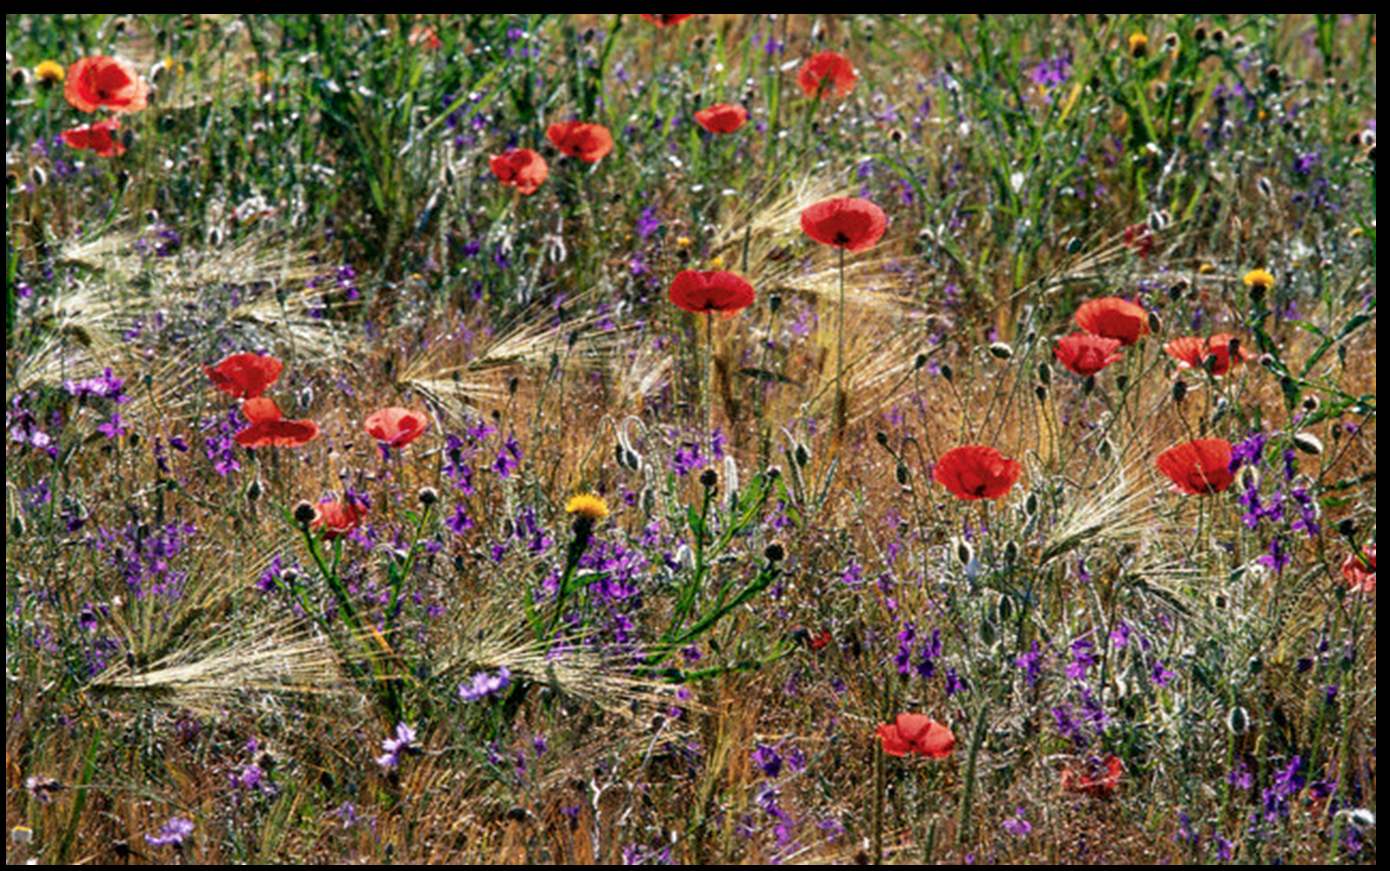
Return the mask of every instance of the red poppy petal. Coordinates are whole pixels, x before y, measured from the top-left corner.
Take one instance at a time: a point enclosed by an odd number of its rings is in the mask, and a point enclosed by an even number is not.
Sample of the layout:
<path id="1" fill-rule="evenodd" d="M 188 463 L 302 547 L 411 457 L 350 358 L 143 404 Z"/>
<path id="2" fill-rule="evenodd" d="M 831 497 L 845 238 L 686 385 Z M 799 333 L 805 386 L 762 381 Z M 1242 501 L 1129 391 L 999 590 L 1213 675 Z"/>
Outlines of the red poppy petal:
<path id="1" fill-rule="evenodd" d="M 896 757 L 904 757 L 911 749 L 911 745 L 901 737 L 895 725 L 882 724 L 877 727 L 877 736 L 881 741 L 883 750 L 885 754 Z"/>
<path id="2" fill-rule="evenodd" d="M 1141 336 L 1149 332 L 1148 315 L 1142 306 L 1117 298 L 1103 298 L 1082 303 L 1075 315 L 1075 321 L 1081 329 L 1090 334 L 1119 340 L 1126 346 L 1135 345 Z"/>
<path id="3" fill-rule="evenodd" d="M 274 401 L 266 397 L 253 397 L 243 403 L 242 410 L 244 417 L 252 424 L 277 422 L 283 420 L 283 414 Z"/>
<path id="4" fill-rule="evenodd" d="M 750 283 L 733 273 L 725 271 L 703 272 L 688 270 L 678 274 L 673 281 L 669 293 L 672 302 L 683 309 L 696 313 L 719 312 L 730 316 L 755 302 L 756 292 Z"/>
<path id="5" fill-rule="evenodd" d="M 283 364 L 274 357 L 251 354 L 237 354 L 226 358 L 214 367 L 205 366 L 204 370 L 216 388 L 235 399 L 250 399 L 260 396 L 277 381 L 283 370 Z"/>
<path id="6" fill-rule="evenodd" d="M 996 449 L 985 446 L 962 446 L 949 451 L 939 459 L 933 473 L 934 479 L 959 498 L 971 501 L 983 499 L 998 499 L 1008 494 L 1016 483 L 1022 472 L 1021 463 L 1005 457 Z"/>
<path id="7" fill-rule="evenodd" d="M 824 201 L 814 204 L 802 212 L 800 221 L 803 231 L 813 239 L 823 244 L 856 252 L 867 250 L 877 244 L 886 231 L 887 220 L 884 211 L 872 202 L 859 198 L 842 198 Z"/>
<path id="8" fill-rule="evenodd" d="M 1178 490 L 1189 495 L 1205 495 L 1223 492 L 1234 483 L 1234 474 L 1229 470 L 1233 454 L 1232 444 L 1223 439 L 1202 439 L 1173 447 L 1159 456 L 1156 461 L 1159 470 L 1170 479 Z"/>

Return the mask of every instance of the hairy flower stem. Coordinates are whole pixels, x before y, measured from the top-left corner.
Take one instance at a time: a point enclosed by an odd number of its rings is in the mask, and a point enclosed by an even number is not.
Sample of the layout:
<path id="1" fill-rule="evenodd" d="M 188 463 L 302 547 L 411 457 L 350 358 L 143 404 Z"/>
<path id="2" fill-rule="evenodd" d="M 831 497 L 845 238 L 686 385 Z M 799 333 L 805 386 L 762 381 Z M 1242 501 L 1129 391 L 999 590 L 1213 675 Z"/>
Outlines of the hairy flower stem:
<path id="1" fill-rule="evenodd" d="M 712 335 L 712 312 L 705 312 L 705 326 L 707 357 L 706 384 L 706 421 L 707 425 L 706 438 L 713 438 L 715 416 L 714 407 L 715 365 L 714 349 Z"/>
<path id="2" fill-rule="evenodd" d="M 573 526 L 574 536 L 568 547 L 566 561 L 559 583 L 554 611 L 539 640 L 543 640 L 554 634 L 562 617 L 564 606 L 572 591 L 573 580 L 582 556 L 592 541 L 594 522 L 586 517 L 576 517 Z"/>
<path id="3" fill-rule="evenodd" d="M 834 417 L 836 436 L 842 438 L 847 422 L 847 402 L 843 385 L 843 375 L 845 352 L 845 247 L 839 247 L 839 253 L 838 342 L 837 354 Z"/>

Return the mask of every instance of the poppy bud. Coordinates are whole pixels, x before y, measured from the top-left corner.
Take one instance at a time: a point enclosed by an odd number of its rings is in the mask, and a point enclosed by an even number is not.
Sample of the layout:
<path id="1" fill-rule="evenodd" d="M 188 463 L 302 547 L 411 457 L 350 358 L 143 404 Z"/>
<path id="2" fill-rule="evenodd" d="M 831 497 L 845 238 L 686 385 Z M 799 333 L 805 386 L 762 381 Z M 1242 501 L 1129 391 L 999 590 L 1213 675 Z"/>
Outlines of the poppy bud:
<path id="1" fill-rule="evenodd" d="M 48 173 L 41 167 L 36 165 L 30 168 L 29 175 L 31 183 L 36 187 L 43 187 L 47 185 L 48 179 Z"/>
<path id="2" fill-rule="evenodd" d="M 887 434 L 881 431 L 875 432 L 875 439 L 878 444 L 886 448 L 889 444 L 889 438 Z"/>
<path id="3" fill-rule="evenodd" d="M 975 560 L 975 552 L 972 544 L 964 539 L 955 539 L 953 542 L 953 554 L 962 567 L 969 567 Z"/>
<path id="4" fill-rule="evenodd" d="M 1047 362 L 1038 364 L 1037 373 L 1039 381 L 1044 387 L 1050 387 L 1052 383 L 1052 377 L 1053 373 L 1052 368 Z"/>
<path id="5" fill-rule="evenodd" d="M 1376 821 L 1375 814 L 1371 811 L 1367 809 L 1355 809 L 1348 812 L 1347 817 L 1353 826 L 1359 829 L 1368 829 L 1375 826 Z"/>
<path id="6" fill-rule="evenodd" d="M 1373 143 L 1369 149 L 1367 153 L 1367 157 L 1372 163 L 1376 163 L 1376 147 Z"/>
<path id="7" fill-rule="evenodd" d="M 1180 37 L 1175 33 L 1170 33 L 1165 36 L 1163 44 L 1165 50 L 1172 51 L 1177 50 L 1180 46 Z"/>
<path id="8" fill-rule="evenodd" d="M 797 444 L 794 451 L 793 457 L 797 467 L 804 468 L 809 464 L 810 454 L 805 445 Z"/>
<path id="9" fill-rule="evenodd" d="M 295 567 L 290 567 L 282 570 L 279 575 L 281 581 L 289 588 L 293 588 L 300 578 L 299 572 Z"/>
<path id="10" fill-rule="evenodd" d="M 985 647 L 992 647 L 998 639 L 998 631 L 995 623 L 991 620 L 986 619 L 981 622 L 980 629 L 980 634 L 981 640 Z"/>
<path id="11" fill-rule="evenodd" d="M 1018 562 L 1020 555 L 1020 550 L 1019 546 L 1016 542 L 1011 540 L 1006 543 L 1004 550 L 1004 557 L 1007 564 L 1012 565 Z M 1008 605 L 1011 611 L 1010 600 L 1006 598 L 1001 601 L 1001 618 L 1008 619 L 1004 614 L 1005 606 Z"/>
<path id="12" fill-rule="evenodd" d="M 1194 29 L 1193 36 L 1194 40 L 1198 42 L 1202 42 L 1206 40 L 1208 36 L 1208 31 L 1205 24 L 1200 24 Z"/>
<path id="13" fill-rule="evenodd" d="M 924 354 L 919 354 L 914 360 L 914 371 L 921 370 L 928 363 L 928 357 Z"/>
<path id="14" fill-rule="evenodd" d="M 519 378 L 515 377 L 509 379 L 507 386 L 508 393 L 513 396 L 517 393 L 519 386 Z"/>
<path id="15" fill-rule="evenodd" d="M 943 364 L 940 368 L 940 375 L 948 382 L 953 382 L 954 372 L 953 368 L 948 364 Z"/>
<path id="16" fill-rule="evenodd" d="M 1324 446 L 1321 440 L 1311 433 L 1299 433 L 1294 435 L 1293 440 L 1294 445 L 1300 450 L 1308 454 L 1315 456 L 1321 455 L 1324 451 Z"/>
<path id="17" fill-rule="evenodd" d="M 1034 493 L 1029 493 L 1024 502 L 1024 509 L 1028 516 L 1036 516 L 1040 508 L 1040 504 L 1038 496 Z"/>
<path id="18" fill-rule="evenodd" d="M 316 518 L 318 513 L 314 506 L 305 500 L 296 505 L 293 514 L 294 519 L 297 524 L 302 527 L 308 527 Z"/>
<path id="19" fill-rule="evenodd" d="M 1219 28 L 1211 32 L 1211 39 L 1219 45 L 1224 43 L 1227 38 L 1226 32 L 1222 29 Z"/>
<path id="20" fill-rule="evenodd" d="M 248 486 L 245 494 L 248 501 L 255 502 L 259 500 L 263 494 L 263 488 L 259 479 L 253 479 Z"/>
<path id="21" fill-rule="evenodd" d="M 422 506 L 428 508 L 438 503 L 440 497 L 438 491 L 430 487 L 423 487 L 418 492 L 417 497 Z"/>
<path id="22" fill-rule="evenodd" d="M 1248 492 L 1258 490 L 1261 485 L 1262 477 L 1260 471 L 1254 466 L 1246 465 L 1241 468 L 1238 478 L 1238 482 L 1242 490 Z"/>
<path id="23" fill-rule="evenodd" d="M 765 559 L 770 563 L 780 563 L 785 559 L 786 555 L 785 548 L 780 542 L 775 541 L 768 544 L 764 552 Z"/>
<path id="24" fill-rule="evenodd" d="M 996 342 L 989 346 L 989 353 L 997 359 L 1004 360 L 1008 360 L 1012 358 L 1014 353 L 1012 348 L 1009 344 L 1002 342 Z"/>
<path id="25" fill-rule="evenodd" d="M 20 186 L 20 178 L 19 173 L 13 170 L 7 171 L 6 182 L 7 191 L 14 191 Z"/>
<path id="26" fill-rule="evenodd" d="M 1263 660 L 1257 656 L 1249 658 L 1247 665 L 1248 672 L 1253 676 L 1262 673 L 1264 665 Z"/>
<path id="27" fill-rule="evenodd" d="M 1277 86 L 1280 82 L 1282 78 L 1282 69 L 1276 64 L 1270 64 L 1265 69 L 1265 75 L 1268 81 L 1273 85 Z"/>
<path id="28" fill-rule="evenodd" d="M 1040 384 L 1035 386 L 1035 396 L 1040 403 L 1046 403 L 1048 399 L 1048 388 Z"/>
<path id="29" fill-rule="evenodd" d="M 707 468 L 700 473 L 699 480 L 700 485 L 707 489 L 711 489 L 718 485 L 718 473 L 712 468 Z"/>
<path id="30" fill-rule="evenodd" d="M 1084 244 L 1080 238 L 1073 237 L 1067 241 L 1065 248 L 1068 255 L 1075 255 L 1079 253 L 1083 250 Z"/>
<path id="31" fill-rule="evenodd" d="M 895 144 L 899 144 L 906 139 L 906 133 L 901 128 L 895 127 L 889 130 L 888 139 Z"/>
<path id="32" fill-rule="evenodd" d="M 1118 375 L 1115 379 L 1116 388 L 1121 392 L 1126 391 L 1129 385 L 1129 378 L 1125 375 Z"/>
<path id="33" fill-rule="evenodd" d="M 1181 404 L 1185 399 L 1188 393 L 1188 387 L 1186 383 L 1179 379 L 1174 382 L 1172 389 L 1172 397 L 1175 403 Z"/>
<path id="34" fill-rule="evenodd" d="M 1227 722 L 1227 728 L 1234 736 L 1242 736 L 1248 731 L 1250 723 L 1249 713 L 1243 708 L 1237 707 L 1232 709 L 1228 715 Z"/>
<path id="35" fill-rule="evenodd" d="M 1150 333 L 1158 334 L 1161 332 L 1162 326 L 1162 322 L 1157 313 L 1155 312 L 1148 312 L 1148 325 Z"/>
<path id="36" fill-rule="evenodd" d="M 1353 542 L 1358 531 L 1356 521 L 1352 518 L 1346 518 L 1339 522 L 1338 526 L 1338 530 L 1341 535 L 1350 542 Z"/>
<path id="37" fill-rule="evenodd" d="M 899 485 L 906 488 L 910 482 L 910 471 L 908 467 L 905 463 L 899 462 L 896 468 L 896 479 Z"/>
<path id="38" fill-rule="evenodd" d="M 24 536 L 26 531 L 26 525 L 21 515 L 16 514 L 11 520 L 10 527 L 11 536 L 15 538 L 19 538 Z"/>

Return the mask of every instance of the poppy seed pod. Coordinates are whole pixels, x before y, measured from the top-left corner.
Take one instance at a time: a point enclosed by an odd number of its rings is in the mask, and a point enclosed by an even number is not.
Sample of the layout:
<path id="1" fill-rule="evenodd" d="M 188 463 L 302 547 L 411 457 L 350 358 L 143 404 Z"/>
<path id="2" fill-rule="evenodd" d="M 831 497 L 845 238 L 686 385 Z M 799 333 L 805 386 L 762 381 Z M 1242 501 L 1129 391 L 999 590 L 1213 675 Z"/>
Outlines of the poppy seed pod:
<path id="1" fill-rule="evenodd" d="M 1311 433 L 1298 433 L 1293 436 L 1293 444 L 1302 452 L 1315 456 L 1321 455 L 1324 451 L 1324 446 L 1321 440 Z"/>
<path id="2" fill-rule="evenodd" d="M 1235 707 L 1229 713 L 1227 719 L 1227 727 L 1231 734 L 1235 736 L 1242 736 L 1248 731 L 1250 724 L 1250 719 L 1248 711 L 1241 707 Z"/>
<path id="3" fill-rule="evenodd" d="M 423 487 L 418 491 L 417 498 L 421 505 L 425 507 L 430 507 L 438 503 L 440 498 L 438 491 L 431 487 Z"/>
<path id="4" fill-rule="evenodd" d="M 263 486 L 258 478 L 252 480 L 248 486 L 245 495 L 247 500 L 254 503 L 260 499 L 263 494 Z"/>
<path id="5" fill-rule="evenodd" d="M 318 512 L 312 504 L 306 501 L 302 501 L 296 505 L 293 514 L 294 520 L 300 527 L 308 527 L 316 519 Z"/>
<path id="6" fill-rule="evenodd" d="M 786 555 L 784 545 L 779 542 L 775 541 L 768 544 L 764 552 L 765 559 L 770 563 L 780 563 L 785 559 Z"/>
<path id="7" fill-rule="evenodd" d="M 1008 360 L 1012 358 L 1014 354 L 1013 349 L 1008 343 L 1002 342 L 995 342 L 989 346 L 989 353 L 997 359 L 1002 360 Z"/>
<path id="8" fill-rule="evenodd" d="M 709 489 L 714 488 L 718 483 L 718 473 L 712 468 L 707 468 L 701 472 L 698 480 L 702 487 Z"/>

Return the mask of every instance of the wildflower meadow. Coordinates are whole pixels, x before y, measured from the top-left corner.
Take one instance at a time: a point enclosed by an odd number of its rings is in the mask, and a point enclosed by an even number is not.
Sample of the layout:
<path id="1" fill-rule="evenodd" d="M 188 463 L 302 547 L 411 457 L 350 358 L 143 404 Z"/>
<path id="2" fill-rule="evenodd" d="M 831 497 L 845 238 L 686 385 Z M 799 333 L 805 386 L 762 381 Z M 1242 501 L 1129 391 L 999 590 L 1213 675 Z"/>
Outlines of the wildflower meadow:
<path id="1" fill-rule="evenodd" d="M 1376 14 L 6 14 L 6 864 L 965 865 L 1345 865 L 1376 863 Z"/>

